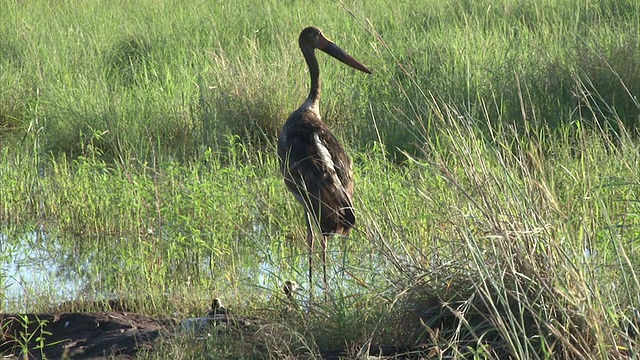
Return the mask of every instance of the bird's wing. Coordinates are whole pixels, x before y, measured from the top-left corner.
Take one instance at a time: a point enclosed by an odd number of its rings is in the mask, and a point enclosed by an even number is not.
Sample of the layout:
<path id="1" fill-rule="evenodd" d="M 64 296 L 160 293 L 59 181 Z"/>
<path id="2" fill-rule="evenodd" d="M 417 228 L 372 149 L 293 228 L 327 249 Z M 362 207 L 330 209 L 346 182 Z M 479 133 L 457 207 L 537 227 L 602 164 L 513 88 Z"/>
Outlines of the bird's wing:
<path id="1" fill-rule="evenodd" d="M 352 204 L 353 185 L 352 178 L 352 165 L 345 151 L 328 129 L 319 129 L 315 128 L 300 132 L 291 137 L 289 150 L 283 171 L 289 180 L 287 184 L 292 192 L 312 210 L 315 215 L 322 214 L 320 221 L 324 231 L 337 231 L 341 228 L 350 228 L 355 222 Z"/>
<path id="2" fill-rule="evenodd" d="M 314 141 L 319 150 L 318 152 L 324 156 L 324 171 L 333 177 L 335 173 L 334 182 L 339 182 L 350 203 L 352 202 L 353 186 L 353 172 L 351 160 L 344 149 L 332 133 L 327 130 L 322 130 L 314 134 Z"/>

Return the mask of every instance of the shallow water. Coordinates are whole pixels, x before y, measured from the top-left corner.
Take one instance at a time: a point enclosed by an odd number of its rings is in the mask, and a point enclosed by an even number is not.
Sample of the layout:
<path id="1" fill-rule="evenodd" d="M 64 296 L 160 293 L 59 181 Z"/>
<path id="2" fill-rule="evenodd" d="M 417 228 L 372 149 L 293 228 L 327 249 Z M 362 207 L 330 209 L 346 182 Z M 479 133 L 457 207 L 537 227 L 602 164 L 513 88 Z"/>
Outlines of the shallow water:
<path id="1" fill-rule="evenodd" d="M 54 239 L 48 238 L 44 232 L 39 231 L 26 234 L 17 239 L 11 239 L 7 234 L 0 234 L 0 280 L 1 290 L 0 295 L 2 311 L 18 310 L 26 304 L 30 298 L 44 294 L 48 295 L 51 302 L 56 303 L 77 298 L 87 280 L 78 274 L 75 268 L 65 263 L 65 251 Z"/>
<path id="2" fill-rule="evenodd" d="M 252 229 L 257 233 L 236 240 L 234 245 L 211 251 L 211 245 L 196 244 L 187 238 L 173 239 L 168 236 L 158 239 L 135 235 L 131 239 L 112 237 L 77 237 L 48 233 L 43 230 L 12 235 L 9 230 L 0 230 L 0 312 L 28 312 L 44 303 L 52 307 L 67 301 L 91 301 L 113 299 L 120 294 L 145 296 L 158 290 L 170 297 L 175 288 L 196 286 L 199 291 L 211 289 L 216 295 L 232 288 L 234 293 L 259 292 L 264 300 L 274 296 L 283 297 L 282 288 L 285 280 L 292 280 L 300 285 L 299 295 L 304 298 L 310 297 L 308 279 L 308 260 L 306 247 L 295 241 L 271 242 L 270 246 L 261 243 L 260 227 Z M 331 262 L 326 268 L 331 287 L 347 288 L 356 283 L 346 268 L 353 270 L 352 260 L 356 262 L 355 266 L 362 266 L 362 260 L 345 255 L 350 252 L 346 241 L 334 241 L 329 256 Z M 315 261 L 313 294 L 317 297 L 321 296 L 324 290 L 320 258 Z"/>

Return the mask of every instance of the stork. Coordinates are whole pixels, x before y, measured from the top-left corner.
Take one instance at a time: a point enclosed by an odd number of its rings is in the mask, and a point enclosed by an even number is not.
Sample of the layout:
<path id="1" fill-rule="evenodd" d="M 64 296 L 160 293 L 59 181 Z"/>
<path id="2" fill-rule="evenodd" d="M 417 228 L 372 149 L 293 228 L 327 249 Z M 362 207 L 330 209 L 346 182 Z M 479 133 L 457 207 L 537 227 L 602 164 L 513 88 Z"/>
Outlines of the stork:
<path id="1" fill-rule="evenodd" d="M 289 116 L 278 138 L 278 153 L 281 171 L 287 188 L 304 207 L 307 225 L 307 240 L 309 255 L 309 282 L 312 287 L 312 271 L 314 240 L 313 227 L 319 227 L 322 235 L 321 240 L 324 284 L 327 285 L 326 270 L 326 257 L 328 237 L 332 234 L 347 236 L 355 223 L 355 216 L 353 206 L 353 195 L 354 187 L 352 162 L 340 143 L 321 119 L 319 104 L 321 85 L 318 62 L 315 53 L 315 49 L 325 52 L 343 63 L 371 75 L 371 71 L 324 36 L 321 30 L 315 27 L 306 27 L 300 34 L 299 45 L 308 67 L 311 79 L 311 87 L 307 99 Z"/>

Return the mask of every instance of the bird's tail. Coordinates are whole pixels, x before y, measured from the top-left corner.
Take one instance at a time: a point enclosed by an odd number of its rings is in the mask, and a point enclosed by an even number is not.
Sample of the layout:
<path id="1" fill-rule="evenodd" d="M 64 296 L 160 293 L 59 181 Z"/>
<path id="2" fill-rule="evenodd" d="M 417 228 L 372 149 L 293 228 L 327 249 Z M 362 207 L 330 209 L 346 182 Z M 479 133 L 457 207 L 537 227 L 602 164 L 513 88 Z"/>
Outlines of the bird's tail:
<path id="1" fill-rule="evenodd" d="M 323 217 L 327 217 L 324 220 L 329 222 L 329 228 L 333 228 L 333 232 L 347 236 L 349 233 L 351 228 L 355 225 L 356 219 L 352 202 L 346 194 L 340 194 L 332 201 L 324 202 L 321 210 L 322 210 Z"/>

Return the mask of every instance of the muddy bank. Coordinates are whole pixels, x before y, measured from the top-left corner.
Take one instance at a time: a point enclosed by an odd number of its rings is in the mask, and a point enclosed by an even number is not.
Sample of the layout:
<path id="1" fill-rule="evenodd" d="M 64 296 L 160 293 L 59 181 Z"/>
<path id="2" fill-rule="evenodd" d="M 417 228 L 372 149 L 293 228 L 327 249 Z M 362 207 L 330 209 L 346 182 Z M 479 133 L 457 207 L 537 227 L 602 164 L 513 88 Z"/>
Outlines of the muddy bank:
<path id="1" fill-rule="evenodd" d="M 0 357 L 10 359 L 23 359 L 26 351 L 30 359 L 134 359 L 141 353 L 152 351 L 159 345 L 162 340 L 171 337 L 179 328 L 184 330 L 184 322 L 180 327 L 175 320 L 155 318 L 137 313 L 109 311 L 110 312 L 82 312 L 55 314 L 0 314 Z M 373 346 L 368 351 L 370 355 L 379 358 L 408 359 L 419 358 L 418 353 L 403 349 L 392 346 Z M 237 330 L 251 330 L 254 325 L 261 322 L 249 317 L 233 317 L 224 315 L 224 323 Z M 343 349 L 323 351 L 316 355 L 325 360 L 334 360 L 348 358 L 349 353 Z M 206 327 L 212 321 L 217 323 L 218 314 L 211 318 L 194 318 L 186 324 Z M 312 355 L 305 352 L 300 358 L 308 358 Z M 269 357 L 267 349 L 264 356 Z"/>
<path id="2" fill-rule="evenodd" d="M 138 352 L 152 350 L 161 335 L 167 334 L 175 328 L 175 322 L 171 320 L 159 319 L 144 315 L 125 312 L 99 312 L 97 313 L 68 313 L 55 315 L 51 314 L 0 314 L 0 354 L 5 356 L 13 354 L 21 358 L 27 350 L 30 358 L 37 359 L 45 357 L 51 359 L 133 359 Z"/>

